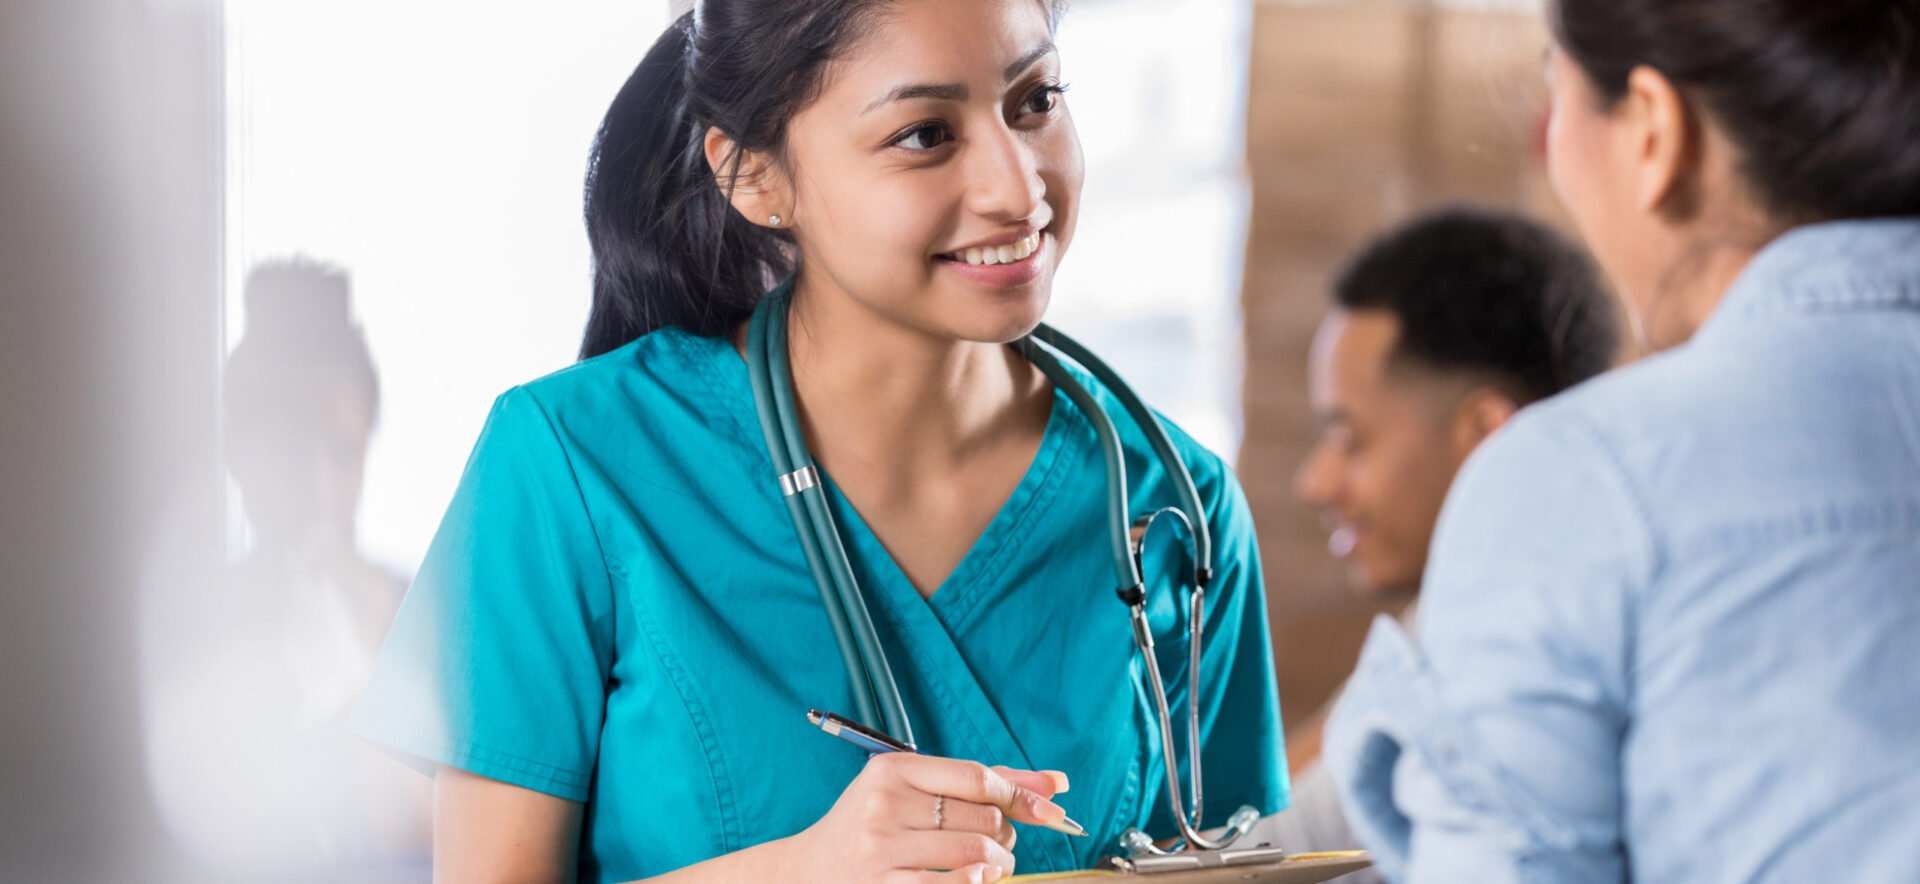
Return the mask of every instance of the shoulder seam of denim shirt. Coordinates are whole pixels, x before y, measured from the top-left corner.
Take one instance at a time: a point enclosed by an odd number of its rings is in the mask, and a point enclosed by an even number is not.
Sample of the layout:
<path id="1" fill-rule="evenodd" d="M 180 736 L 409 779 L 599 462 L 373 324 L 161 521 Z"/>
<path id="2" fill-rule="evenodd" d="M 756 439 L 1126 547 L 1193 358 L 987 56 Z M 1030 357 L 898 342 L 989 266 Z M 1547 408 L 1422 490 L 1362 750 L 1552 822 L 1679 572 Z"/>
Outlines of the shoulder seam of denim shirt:
<path id="1" fill-rule="evenodd" d="M 1735 280 L 1690 343 L 1713 339 L 1722 327 L 1738 324 L 1740 320 L 1784 308 L 1806 311 L 1920 307 L 1920 216 L 1827 222 L 1792 228 L 1763 247 Z"/>

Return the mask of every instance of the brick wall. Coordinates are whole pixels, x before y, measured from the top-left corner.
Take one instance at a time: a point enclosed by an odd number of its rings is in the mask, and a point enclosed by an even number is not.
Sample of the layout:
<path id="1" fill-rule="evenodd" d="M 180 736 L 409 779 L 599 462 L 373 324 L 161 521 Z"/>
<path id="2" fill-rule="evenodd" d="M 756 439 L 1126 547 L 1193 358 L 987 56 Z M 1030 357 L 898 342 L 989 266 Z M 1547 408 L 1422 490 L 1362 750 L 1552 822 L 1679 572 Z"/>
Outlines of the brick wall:
<path id="1" fill-rule="evenodd" d="M 1238 469 L 1260 529 L 1283 708 L 1290 726 L 1315 713 L 1350 670 L 1372 612 L 1346 589 L 1342 567 L 1326 552 L 1326 536 L 1313 513 L 1292 498 L 1290 480 L 1316 434 L 1306 395 L 1305 361 L 1310 338 L 1327 302 L 1328 285 L 1346 257 L 1374 234 L 1424 209 L 1458 200 L 1512 208 L 1561 224 L 1536 149 L 1546 106 L 1542 73 L 1545 27 L 1537 15 L 1509 12 L 1436 11 L 1417 2 L 1348 1 L 1319 3 L 1261 2 L 1254 9 L 1248 119 L 1248 161 L 1254 195 L 1244 288 L 1247 377 L 1244 387 L 1246 435 Z"/>

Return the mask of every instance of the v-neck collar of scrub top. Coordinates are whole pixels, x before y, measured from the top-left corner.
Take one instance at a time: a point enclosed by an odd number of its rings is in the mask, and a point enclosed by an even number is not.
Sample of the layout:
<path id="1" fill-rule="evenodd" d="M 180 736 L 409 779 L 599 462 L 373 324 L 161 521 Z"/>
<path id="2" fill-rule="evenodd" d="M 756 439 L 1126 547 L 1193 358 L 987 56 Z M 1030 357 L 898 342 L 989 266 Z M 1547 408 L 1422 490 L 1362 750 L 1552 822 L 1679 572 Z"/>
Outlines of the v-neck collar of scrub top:
<path id="1" fill-rule="evenodd" d="M 955 635 L 963 635 L 975 611 L 994 603 L 1007 585 L 1001 578 L 1030 532 L 1026 528 L 1042 518 L 1067 483 L 1060 466 L 1075 461 L 1092 433 L 1084 418 L 1060 390 L 1055 390 L 1041 445 L 1016 488 L 956 566 L 930 597 L 922 597 L 848 500 L 822 471 L 833 509 L 871 614 L 899 639 L 934 696 L 924 699 L 947 711 L 947 720 L 965 726 L 970 745 L 945 747 L 961 756 L 1032 769 L 1033 764 L 1014 727 L 994 704 L 977 677 L 951 678 L 952 673 L 976 673 Z M 778 493 L 758 425 L 745 363 L 728 339 L 696 336 L 674 328 L 653 333 L 672 336 L 711 381 L 714 395 L 705 400 L 712 414 L 757 455 L 768 475 L 768 494 Z M 1074 850 L 1064 834 L 1032 828 L 1022 837 L 1041 840 L 1060 868 L 1072 868 Z"/>

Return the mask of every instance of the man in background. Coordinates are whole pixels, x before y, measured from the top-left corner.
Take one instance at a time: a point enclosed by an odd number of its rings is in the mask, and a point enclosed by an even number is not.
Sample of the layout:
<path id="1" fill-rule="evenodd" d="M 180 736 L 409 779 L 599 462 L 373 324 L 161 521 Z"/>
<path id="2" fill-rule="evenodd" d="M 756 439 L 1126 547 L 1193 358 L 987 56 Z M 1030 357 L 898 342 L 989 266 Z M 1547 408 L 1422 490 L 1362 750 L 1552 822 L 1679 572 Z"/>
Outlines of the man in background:
<path id="1" fill-rule="evenodd" d="M 1435 526 L 1449 486 L 1468 455 L 1519 410 L 1609 369 L 1619 351 L 1620 333 L 1614 306 L 1585 255 L 1549 230 L 1517 216 L 1470 209 L 1451 209 L 1416 219 L 1370 243 L 1341 274 L 1309 355 L 1310 398 L 1321 426 L 1321 436 L 1296 475 L 1296 495 L 1320 511 L 1330 533 L 1328 550 L 1346 561 L 1351 583 L 1371 604 L 1410 619 Z M 1270 822 L 1265 834 L 1294 851 L 1358 848 L 1317 759 L 1324 709 L 1286 738 L 1295 768 L 1293 808 Z"/>

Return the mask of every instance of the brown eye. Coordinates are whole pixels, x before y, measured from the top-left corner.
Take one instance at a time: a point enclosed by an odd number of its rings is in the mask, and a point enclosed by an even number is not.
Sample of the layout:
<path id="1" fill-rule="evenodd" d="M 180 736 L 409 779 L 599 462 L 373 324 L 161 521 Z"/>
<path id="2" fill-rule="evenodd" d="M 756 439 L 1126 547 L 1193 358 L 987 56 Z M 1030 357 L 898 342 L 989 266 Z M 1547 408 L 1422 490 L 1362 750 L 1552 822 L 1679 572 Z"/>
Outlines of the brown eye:
<path id="1" fill-rule="evenodd" d="M 1058 105 L 1060 96 L 1065 93 L 1067 87 L 1063 85 L 1056 85 L 1050 84 L 1041 87 L 1030 94 L 1023 104 L 1023 110 L 1029 113 L 1047 114 L 1052 112 Z"/>
<path id="2" fill-rule="evenodd" d="M 889 145 L 909 150 L 930 150 L 952 140 L 952 136 L 945 124 L 936 122 L 927 122 L 915 126 L 902 133 L 893 140 Z"/>

